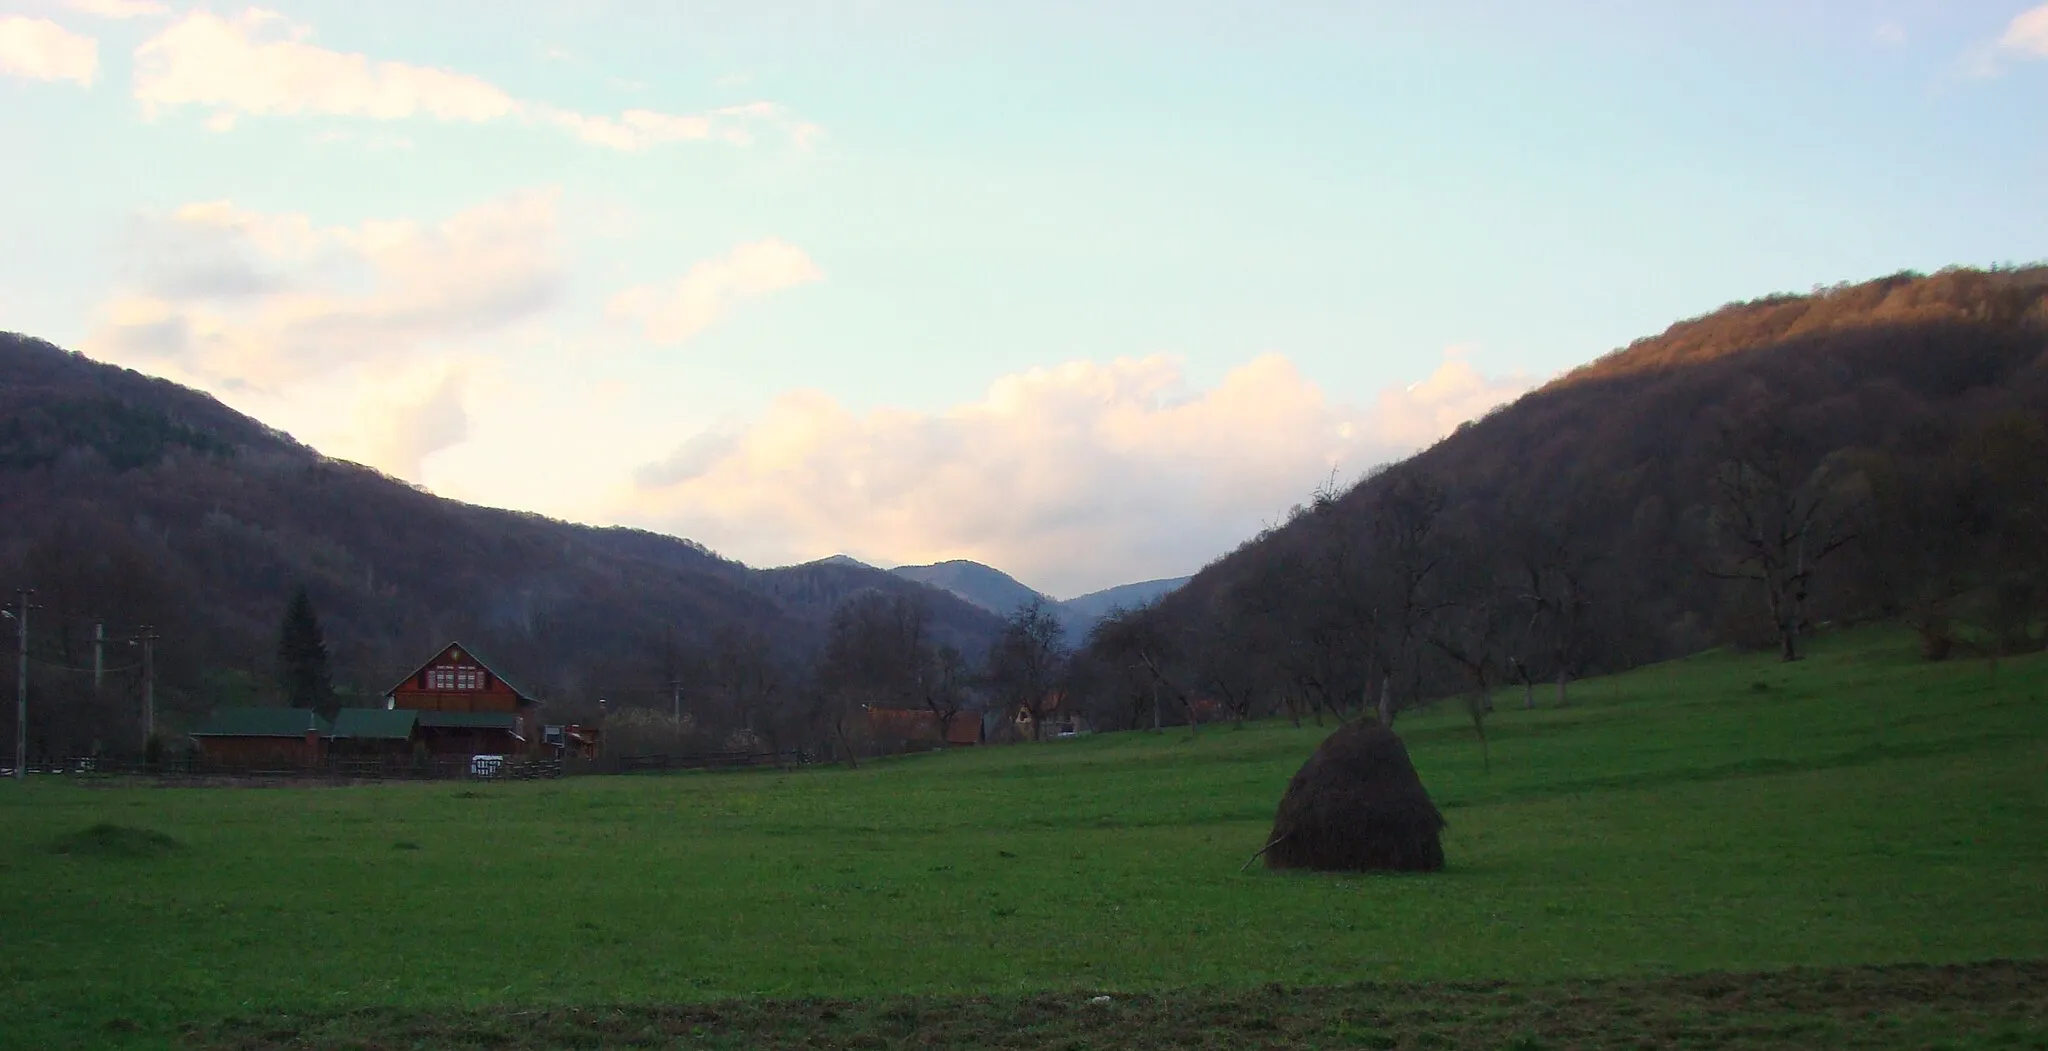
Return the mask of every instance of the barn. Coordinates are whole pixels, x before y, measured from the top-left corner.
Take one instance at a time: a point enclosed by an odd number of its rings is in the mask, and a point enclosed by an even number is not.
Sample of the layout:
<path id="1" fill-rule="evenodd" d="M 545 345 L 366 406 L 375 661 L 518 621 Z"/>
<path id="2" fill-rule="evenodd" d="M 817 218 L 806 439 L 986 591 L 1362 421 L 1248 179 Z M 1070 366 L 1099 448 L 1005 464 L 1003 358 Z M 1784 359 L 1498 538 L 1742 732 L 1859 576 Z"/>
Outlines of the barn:
<path id="1" fill-rule="evenodd" d="M 337 711 L 329 738 L 329 754 L 337 756 L 362 757 L 406 756 L 411 754 L 418 737 L 418 713 L 410 710 L 392 710 L 377 708 L 344 708 Z"/>
<path id="2" fill-rule="evenodd" d="M 326 739 L 332 728 L 315 710 L 298 708 L 226 708 L 217 710 L 190 734 L 203 756 L 210 763 L 235 766 L 271 766 L 306 767 L 317 765 L 325 755 Z"/>
<path id="3" fill-rule="evenodd" d="M 534 750 L 536 700 L 507 680 L 464 645 L 452 642 L 386 692 L 387 709 L 415 713 L 417 738 L 433 755 L 522 754 Z"/>

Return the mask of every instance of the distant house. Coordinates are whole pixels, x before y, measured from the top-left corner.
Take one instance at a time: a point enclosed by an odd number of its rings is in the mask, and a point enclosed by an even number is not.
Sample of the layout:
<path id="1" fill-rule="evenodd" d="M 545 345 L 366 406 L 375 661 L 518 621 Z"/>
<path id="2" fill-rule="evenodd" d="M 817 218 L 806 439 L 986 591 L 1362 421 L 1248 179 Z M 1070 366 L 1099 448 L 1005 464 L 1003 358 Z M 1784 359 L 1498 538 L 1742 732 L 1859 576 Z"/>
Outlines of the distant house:
<path id="1" fill-rule="evenodd" d="M 1043 720 L 1040 734 L 1034 734 L 1034 717 L 1030 707 L 1021 703 L 1013 706 L 1012 714 L 1013 732 L 1018 739 L 1030 740 L 1037 736 L 1046 738 L 1072 736 L 1090 731 L 1086 719 L 1078 710 L 1078 706 L 1065 692 L 1055 691 L 1048 694 L 1038 711 Z"/>
<path id="2" fill-rule="evenodd" d="M 519 754 L 538 749 L 535 699 L 503 678 L 466 647 L 453 642 L 388 690 L 386 699 L 389 710 L 416 712 L 416 738 L 434 755 Z"/>
<path id="3" fill-rule="evenodd" d="M 543 751 L 554 758 L 573 757 L 587 759 L 597 759 L 599 734 L 596 727 L 577 724 L 543 726 L 541 743 Z"/>
<path id="4" fill-rule="evenodd" d="M 536 702 L 460 644 L 450 644 L 388 691 L 383 708 L 342 708 L 330 723 L 308 708 L 234 708 L 218 710 L 191 735 L 206 761 L 221 766 L 316 765 L 329 756 L 351 759 L 408 756 L 422 751 L 435 756 L 517 755 L 596 756 L 597 728 L 574 725 L 539 728 Z"/>
<path id="5" fill-rule="evenodd" d="M 239 766 L 314 766 L 326 755 L 326 741 L 332 727 L 314 710 L 294 708 L 230 708 L 217 710 L 191 734 L 203 758 L 212 763 Z"/>
<path id="6" fill-rule="evenodd" d="M 871 737 L 879 743 L 897 744 L 911 747 L 962 746 L 978 745 L 984 742 L 982 717 L 976 712 L 957 712 L 942 725 L 937 714 L 929 709 L 912 709 L 869 707 L 866 711 L 867 728 Z"/>

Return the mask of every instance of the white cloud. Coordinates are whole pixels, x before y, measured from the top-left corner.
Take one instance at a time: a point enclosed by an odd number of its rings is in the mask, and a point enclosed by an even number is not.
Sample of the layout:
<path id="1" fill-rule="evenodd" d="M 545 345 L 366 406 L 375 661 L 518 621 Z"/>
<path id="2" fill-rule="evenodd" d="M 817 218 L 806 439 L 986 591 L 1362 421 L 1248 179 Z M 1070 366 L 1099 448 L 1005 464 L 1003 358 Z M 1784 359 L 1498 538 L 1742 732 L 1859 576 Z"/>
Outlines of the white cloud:
<path id="1" fill-rule="evenodd" d="M 210 130 L 230 131 L 237 115 L 274 116 L 316 115 L 391 120 L 425 117 L 450 122 L 534 121 L 562 129 L 587 143 L 632 152 L 671 142 L 715 139 L 743 145 L 753 141 L 756 127 L 778 127 L 800 148 L 816 137 L 817 129 L 772 103 L 760 102 L 693 115 L 677 115 L 637 107 L 615 116 L 594 115 L 520 101 L 492 82 L 468 74 L 327 49 L 310 42 L 312 31 L 273 12 L 252 8 L 231 19 L 205 11 L 192 11 L 137 48 L 133 93 L 147 115 L 186 106 L 211 108 Z"/>
<path id="2" fill-rule="evenodd" d="M 1877 43 L 1888 46 L 1894 46 L 1903 45 L 1908 39 L 1908 33 L 1903 26 L 1895 22 L 1887 22 L 1878 26 L 1873 35 Z"/>
<path id="3" fill-rule="evenodd" d="M 695 264 L 679 280 L 667 286 L 639 285 L 625 289 L 612 298 L 608 308 L 610 315 L 639 322 L 647 338 L 658 343 L 682 343 L 711 326 L 739 302 L 821 279 L 823 274 L 804 251 L 776 238 L 739 245 L 724 257 Z"/>
<path id="4" fill-rule="evenodd" d="M 429 226 L 406 220 L 365 222 L 357 226 L 319 227 L 305 215 L 256 213 L 223 201 L 188 205 L 173 214 L 139 221 L 128 243 L 126 287 L 104 305 L 87 346 L 89 353 L 217 391 L 277 392 L 289 386 L 351 368 L 387 367 L 504 330 L 539 313 L 556 301 L 564 281 L 556 243 L 557 194 L 548 190 L 493 201 Z"/>
<path id="5" fill-rule="evenodd" d="M 204 11 L 193 11 L 137 48 L 133 93 L 147 112 L 183 105 L 201 105 L 250 115 L 321 114 L 393 119 L 423 114 L 450 121 L 485 121 L 513 115 L 519 107 L 509 95 L 484 80 L 458 73 L 327 50 L 305 42 L 310 31 L 290 25 L 277 13 L 253 9 L 232 20 Z"/>
<path id="6" fill-rule="evenodd" d="M 167 4 L 154 0 L 66 0 L 66 6 L 75 11 L 102 18 L 120 20 L 164 14 L 169 10 Z"/>
<path id="7" fill-rule="evenodd" d="M 94 38 L 72 33 L 51 20 L 18 16 L 0 17 L 0 73 L 36 80 L 70 80 L 87 87 L 93 83 L 98 69 L 97 42 Z"/>
<path id="8" fill-rule="evenodd" d="M 786 393 L 749 425 L 699 434 L 662 461 L 647 465 L 618 517 L 705 540 L 722 551 L 757 562 L 789 562 L 844 551 L 882 562 L 971 558 L 997 565 L 1059 595 L 1137 579 L 1187 572 L 1250 535 L 1336 470 L 1349 475 L 1439 438 L 1459 423 L 1529 388 L 1523 379 L 1489 379 L 1456 357 L 1420 383 L 1383 392 L 1369 411 L 1332 402 L 1281 356 L 1265 356 L 1238 368 L 1211 389 L 1190 391 L 1177 361 L 1167 358 L 1072 363 L 1003 377 L 980 400 L 934 414 L 889 410 L 857 415 L 821 392 Z"/>
<path id="9" fill-rule="evenodd" d="M 2013 19 L 1998 42 L 2002 50 L 2022 53 L 2034 57 L 2048 57 L 2048 3 L 2019 14 Z"/>

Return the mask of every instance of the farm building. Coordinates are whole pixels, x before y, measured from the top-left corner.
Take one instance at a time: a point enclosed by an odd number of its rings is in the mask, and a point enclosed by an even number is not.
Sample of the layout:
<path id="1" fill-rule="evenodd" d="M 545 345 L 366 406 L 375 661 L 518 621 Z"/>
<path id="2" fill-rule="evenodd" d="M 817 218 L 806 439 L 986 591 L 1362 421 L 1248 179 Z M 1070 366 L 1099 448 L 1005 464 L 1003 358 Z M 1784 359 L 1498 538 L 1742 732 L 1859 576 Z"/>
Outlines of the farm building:
<path id="1" fill-rule="evenodd" d="M 1038 713 L 1043 720 L 1042 733 L 1034 733 L 1034 715 L 1028 706 L 1019 704 L 1012 706 L 1013 735 L 1022 740 L 1072 736 L 1089 731 L 1089 726 L 1074 700 L 1063 692 L 1055 691 L 1047 696 Z"/>
<path id="2" fill-rule="evenodd" d="M 599 737 L 597 727 L 578 724 L 548 725 L 543 728 L 542 741 L 544 752 L 556 758 L 573 757 L 588 759 L 597 759 Z"/>
<path id="3" fill-rule="evenodd" d="M 229 708 L 217 710 L 190 735 L 207 761 L 235 765 L 312 766 L 324 757 L 330 725 L 312 709 L 286 708 Z"/>
<path id="4" fill-rule="evenodd" d="M 356 757 L 411 755 L 418 737 L 418 713 L 412 711 L 366 708 L 345 708 L 337 711 L 329 738 L 329 754 Z"/>
<path id="5" fill-rule="evenodd" d="M 532 751 L 537 740 L 534 699 L 503 678 L 467 648 L 458 643 L 446 647 L 391 688 L 386 697 L 389 709 L 417 713 L 416 736 L 431 753 L 444 755 L 519 754 Z"/>

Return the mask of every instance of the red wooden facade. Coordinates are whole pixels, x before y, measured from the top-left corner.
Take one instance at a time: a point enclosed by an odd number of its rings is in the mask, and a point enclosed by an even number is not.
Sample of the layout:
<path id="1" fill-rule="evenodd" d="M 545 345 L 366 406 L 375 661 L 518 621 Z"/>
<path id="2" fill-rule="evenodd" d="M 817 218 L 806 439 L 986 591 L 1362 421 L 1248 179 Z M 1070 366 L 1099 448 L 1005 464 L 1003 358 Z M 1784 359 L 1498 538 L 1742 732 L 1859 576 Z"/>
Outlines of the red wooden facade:
<path id="1" fill-rule="evenodd" d="M 420 719 L 420 737 L 431 752 L 451 754 L 522 754 L 539 749 L 534 700 L 502 677 L 460 643 L 452 643 L 389 690 L 386 698 L 393 708 L 480 718 Z M 481 718 L 500 715 L 503 720 Z"/>
<path id="2" fill-rule="evenodd" d="M 240 766 L 310 767 L 318 764 L 326 753 L 325 742 L 317 730 L 295 737 L 271 736 L 210 736 L 199 739 L 202 753 L 208 761 L 221 765 Z"/>

